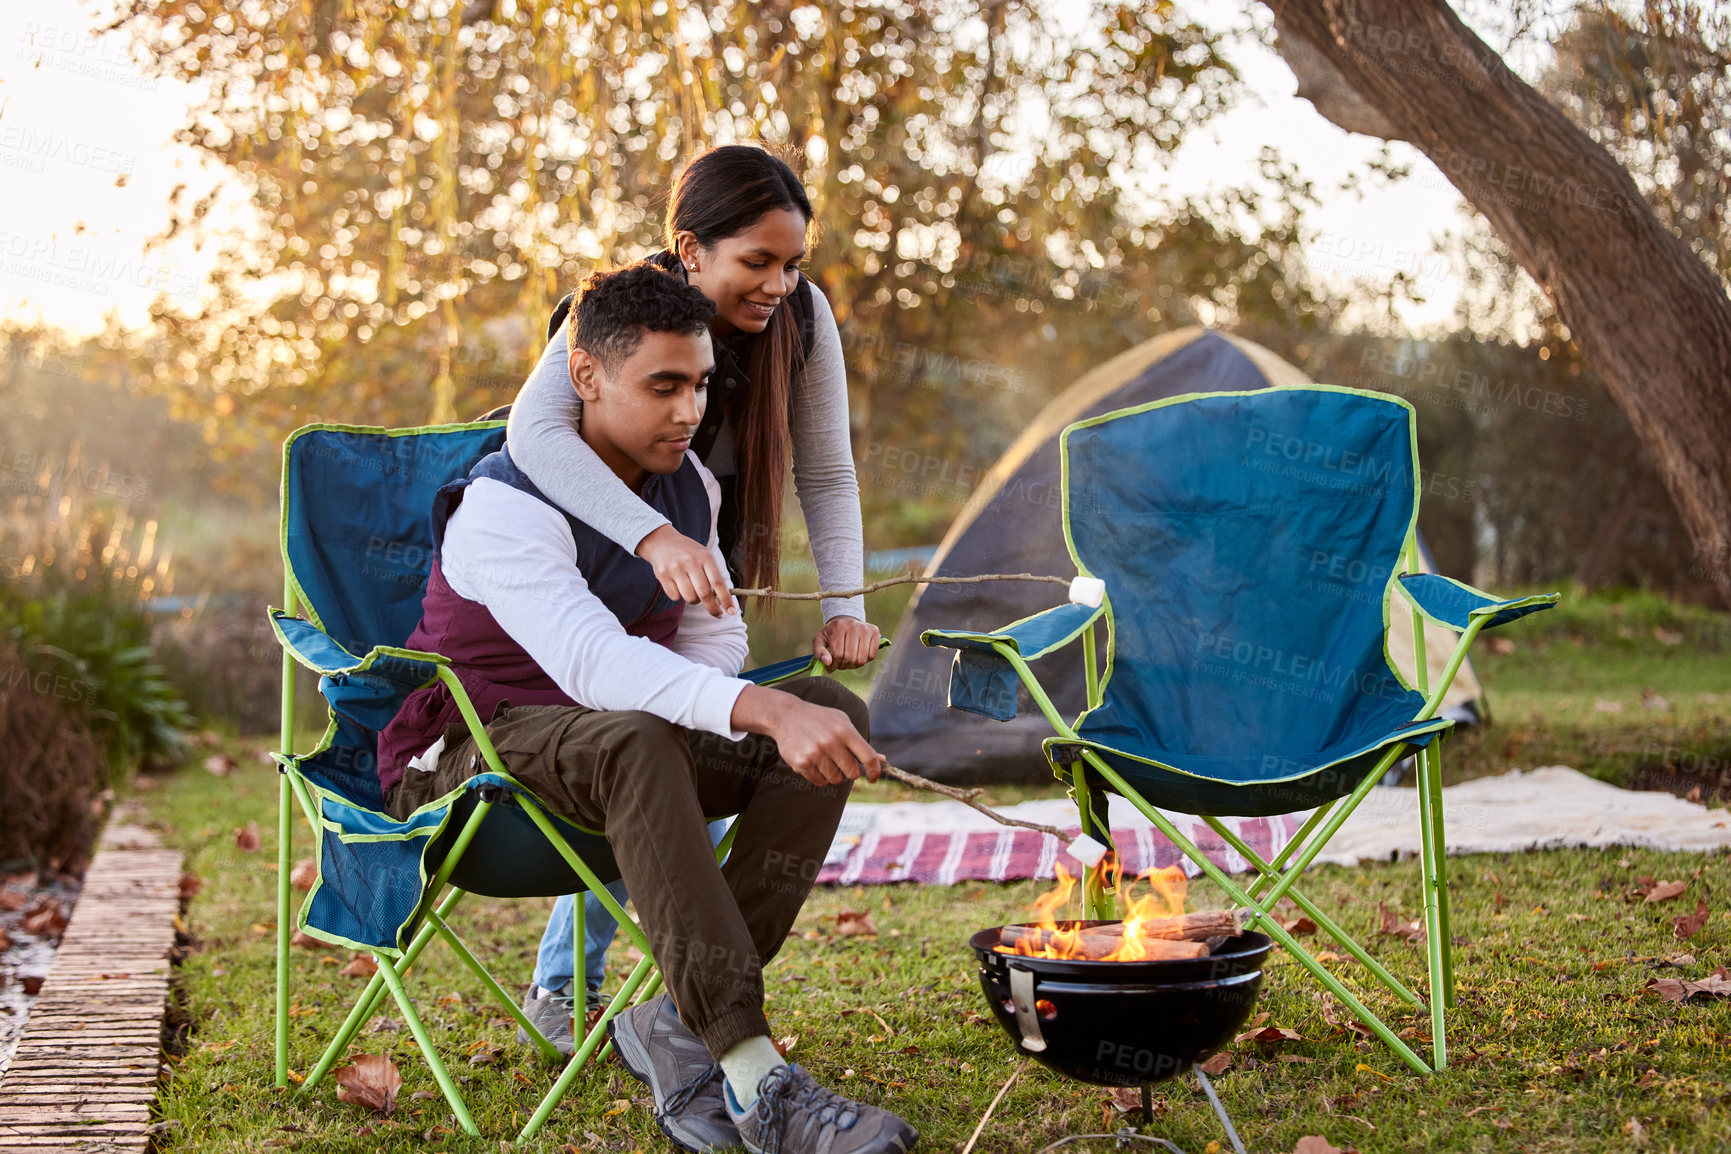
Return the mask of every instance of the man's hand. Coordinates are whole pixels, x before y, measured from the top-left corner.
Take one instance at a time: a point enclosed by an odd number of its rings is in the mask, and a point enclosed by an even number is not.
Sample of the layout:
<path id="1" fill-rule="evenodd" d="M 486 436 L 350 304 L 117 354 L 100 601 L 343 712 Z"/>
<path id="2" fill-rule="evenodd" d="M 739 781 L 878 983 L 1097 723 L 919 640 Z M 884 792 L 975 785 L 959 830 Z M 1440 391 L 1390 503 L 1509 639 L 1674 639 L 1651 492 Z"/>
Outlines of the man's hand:
<path id="1" fill-rule="evenodd" d="M 701 603 L 713 617 L 721 617 L 724 612 L 736 612 L 736 603 L 731 592 L 729 581 L 706 546 L 678 532 L 671 524 L 658 527 L 638 542 L 637 555 L 650 563 L 657 579 L 668 597 L 694 605 Z"/>
<path id="2" fill-rule="evenodd" d="M 849 617 L 839 616 L 829 620 L 813 638 L 812 652 L 829 670 L 846 670 L 860 667 L 875 659 L 879 651 L 881 634 L 875 625 Z"/>
<path id="3" fill-rule="evenodd" d="M 762 686 L 748 685 L 737 698 L 730 721 L 735 728 L 765 735 L 775 739 L 780 756 L 796 773 L 817 785 L 833 785 L 865 775 L 868 781 L 877 782 L 885 759 L 866 742 L 843 711 L 807 702 L 790 694 Z"/>

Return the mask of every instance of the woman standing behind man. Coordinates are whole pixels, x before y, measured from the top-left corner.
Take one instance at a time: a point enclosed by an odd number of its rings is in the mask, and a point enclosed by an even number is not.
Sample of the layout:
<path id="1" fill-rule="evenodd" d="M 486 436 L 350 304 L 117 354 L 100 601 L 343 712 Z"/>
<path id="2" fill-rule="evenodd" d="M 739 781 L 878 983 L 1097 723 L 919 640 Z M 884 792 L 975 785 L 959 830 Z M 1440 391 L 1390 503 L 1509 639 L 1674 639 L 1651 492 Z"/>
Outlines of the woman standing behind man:
<path id="1" fill-rule="evenodd" d="M 704 546 L 682 535 L 619 480 L 577 434 L 582 406 L 570 382 L 565 326 L 561 324 L 512 407 L 507 437 L 513 459 L 549 499 L 651 565 L 666 594 L 717 615 L 737 609 L 728 588 L 778 585 L 783 480 L 789 461 L 822 588 L 858 588 L 863 582 L 862 520 L 850 439 L 846 377 L 839 334 L 827 299 L 799 270 L 811 242 L 813 210 L 799 179 L 785 163 L 760 147 L 727 144 L 692 159 L 675 184 L 666 215 L 665 248 L 646 259 L 699 288 L 718 307 L 711 329 L 717 366 L 709 381 L 707 410 L 690 447 L 722 486 L 718 535 L 732 575 L 719 572 Z M 559 898 L 544 935 L 524 1009 L 549 1040 L 571 1053 L 574 988 L 573 903 Z M 875 658 L 880 631 L 866 622 L 862 598 L 824 600 L 824 626 L 812 639 L 813 654 L 832 670 L 859 667 Z M 599 999 L 605 951 L 617 926 L 592 896 L 585 905 L 587 1005 Z M 715 822 L 710 830 L 717 841 L 726 823 Z M 616 882 L 611 892 L 623 903 L 624 887 Z"/>

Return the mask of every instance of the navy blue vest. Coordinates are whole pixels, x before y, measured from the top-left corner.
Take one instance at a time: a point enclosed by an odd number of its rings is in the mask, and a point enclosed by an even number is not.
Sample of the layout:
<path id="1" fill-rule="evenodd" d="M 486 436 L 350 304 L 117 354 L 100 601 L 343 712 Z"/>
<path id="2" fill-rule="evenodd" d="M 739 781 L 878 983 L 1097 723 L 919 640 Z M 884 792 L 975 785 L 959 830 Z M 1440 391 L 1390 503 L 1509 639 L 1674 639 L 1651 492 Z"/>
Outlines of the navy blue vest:
<path id="1" fill-rule="evenodd" d="M 506 483 L 559 511 L 570 527 L 576 547 L 576 566 L 593 592 L 630 633 L 666 645 L 676 633 L 686 604 L 666 597 L 650 566 L 548 500 L 501 449 L 478 462 L 467 477 L 442 487 L 435 498 L 432 519 L 435 550 L 420 621 L 405 646 L 446 656 L 483 722 L 490 721 L 503 703 L 526 706 L 575 704 L 498 623 L 486 606 L 459 596 L 444 579 L 439 559 L 447 524 L 470 482 L 483 477 Z M 454 699 L 441 681 L 410 694 L 378 740 L 380 786 L 387 794 L 403 774 L 407 761 L 462 720 Z M 698 468 L 688 456 L 673 475 L 649 474 L 638 495 L 669 519 L 680 534 L 707 543 L 713 512 Z"/>

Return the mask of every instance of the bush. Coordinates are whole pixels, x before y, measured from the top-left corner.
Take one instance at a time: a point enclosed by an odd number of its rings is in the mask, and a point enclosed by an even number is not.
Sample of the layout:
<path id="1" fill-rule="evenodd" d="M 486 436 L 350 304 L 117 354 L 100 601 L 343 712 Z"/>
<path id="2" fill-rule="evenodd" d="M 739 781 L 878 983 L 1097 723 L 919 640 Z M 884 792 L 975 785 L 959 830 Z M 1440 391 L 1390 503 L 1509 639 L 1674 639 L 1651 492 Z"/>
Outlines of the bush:
<path id="1" fill-rule="evenodd" d="M 0 728 L 0 760 L 8 815 L 0 830 L 0 857 L 30 857 L 66 864 L 86 849 L 101 794 L 137 766 L 165 766 L 180 758 L 192 716 L 152 655 L 147 599 L 166 588 L 170 575 L 168 556 L 156 554 L 154 522 L 138 524 L 129 516 L 49 490 L 16 498 L 0 526 L 0 548 L 8 578 L 0 584 L 0 689 L 6 696 Z"/>

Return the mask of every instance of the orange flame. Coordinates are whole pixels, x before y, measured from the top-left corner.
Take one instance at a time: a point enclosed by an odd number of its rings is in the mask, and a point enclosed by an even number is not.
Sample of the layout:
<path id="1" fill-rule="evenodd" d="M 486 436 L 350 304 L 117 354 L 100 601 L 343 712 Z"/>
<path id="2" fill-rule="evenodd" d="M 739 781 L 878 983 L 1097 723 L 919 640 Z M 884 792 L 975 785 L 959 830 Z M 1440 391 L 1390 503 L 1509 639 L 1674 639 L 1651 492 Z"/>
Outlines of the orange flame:
<path id="1" fill-rule="evenodd" d="M 1185 912 L 1188 879 L 1180 867 L 1146 870 L 1135 878 L 1148 884 L 1148 892 L 1132 900 L 1131 886 L 1122 885 L 1122 864 L 1115 853 L 1094 867 L 1094 881 L 1105 893 L 1118 892 L 1120 908 L 1125 911 L 1121 924 L 1122 937 L 1119 945 L 1108 953 L 1082 950 L 1081 937 L 1090 930 L 1081 920 L 1059 918 L 1074 893 L 1078 879 L 1060 863 L 1055 863 L 1056 885 L 1035 900 L 1030 925 L 1045 933 L 1021 938 L 1013 944 L 996 946 L 996 951 L 1023 956 L 1059 959 L 1087 957 L 1092 960 L 1135 961 L 1149 957 L 1148 941 L 1154 936 L 1146 933 L 1146 924 L 1153 919 L 1180 916 Z M 1097 930 L 1108 931 L 1112 927 L 1102 925 Z"/>

